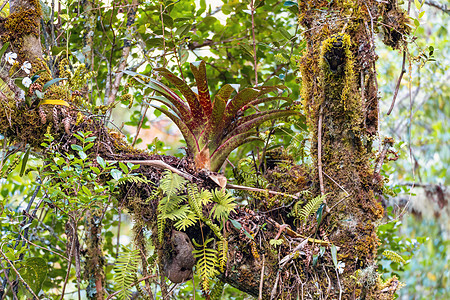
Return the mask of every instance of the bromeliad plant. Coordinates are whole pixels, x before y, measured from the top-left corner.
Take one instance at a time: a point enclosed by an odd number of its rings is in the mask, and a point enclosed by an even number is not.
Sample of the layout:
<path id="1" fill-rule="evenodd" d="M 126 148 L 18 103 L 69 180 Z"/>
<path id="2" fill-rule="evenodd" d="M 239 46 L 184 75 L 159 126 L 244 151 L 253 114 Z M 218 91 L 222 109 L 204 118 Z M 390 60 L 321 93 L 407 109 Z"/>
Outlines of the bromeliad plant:
<path id="1" fill-rule="evenodd" d="M 181 131 L 186 142 L 189 153 L 193 155 L 197 168 L 204 168 L 213 171 L 218 171 L 231 152 L 242 144 L 255 140 L 255 128 L 266 121 L 293 115 L 300 113 L 292 110 L 281 109 L 266 111 L 258 111 L 252 114 L 245 115 L 245 111 L 260 104 L 276 100 L 291 101 L 289 97 L 273 96 L 267 96 L 268 93 L 278 91 L 282 86 L 262 86 L 243 89 L 230 99 L 234 89 L 229 83 L 225 85 L 217 92 L 212 101 L 207 82 L 205 61 L 195 64 L 191 62 L 190 67 L 195 79 L 198 93 L 193 91 L 186 82 L 165 68 L 159 68 L 155 70 L 177 88 L 184 98 L 182 98 L 170 88 L 158 81 L 130 71 L 124 71 L 128 74 L 133 76 L 138 81 L 162 95 L 163 96 L 148 96 L 152 100 L 156 100 L 166 105 L 169 109 L 151 105 L 159 110 L 171 119 Z"/>

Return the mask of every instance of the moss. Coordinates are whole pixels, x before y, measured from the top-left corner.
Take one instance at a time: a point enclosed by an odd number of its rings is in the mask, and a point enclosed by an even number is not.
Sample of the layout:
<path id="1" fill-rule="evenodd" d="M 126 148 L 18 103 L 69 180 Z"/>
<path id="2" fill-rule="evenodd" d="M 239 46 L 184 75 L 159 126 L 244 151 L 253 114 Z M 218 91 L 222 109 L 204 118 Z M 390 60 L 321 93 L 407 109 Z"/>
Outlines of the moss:
<path id="1" fill-rule="evenodd" d="M 39 0 L 31 0 L 30 4 L 32 8 L 30 9 L 19 8 L 19 10 L 12 13 L 6 19 L 4 25 L 4 29 L 5 31 L 2 35 L 2 42 L 11 42 L 13 49 L 17 49 L 19 54 L 22 54 L 22 48 L 24 40 L 24 36 L 32 34 L 36 37 L 39 37 L 39 24 L 41 13 L 42 15 L 41 6 Z"/>

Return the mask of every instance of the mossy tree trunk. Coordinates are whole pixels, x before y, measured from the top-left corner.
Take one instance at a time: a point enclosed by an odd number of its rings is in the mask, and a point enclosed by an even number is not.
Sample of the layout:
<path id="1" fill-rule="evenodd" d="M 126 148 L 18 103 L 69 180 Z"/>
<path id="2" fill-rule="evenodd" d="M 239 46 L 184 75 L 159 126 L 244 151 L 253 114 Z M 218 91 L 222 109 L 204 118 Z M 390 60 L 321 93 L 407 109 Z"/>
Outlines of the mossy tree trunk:
<path id="1" fill-rule="evenodd" d="M 378 100 L 375 65 L 374 30 L 377 20 L 396 9 L 396 5 L 374 1 L 299 1 L 299 21 L 304 28 L 303 35 L 307 43 L 307 49 L 301 61 L 303 107 L 312 136 L 311 154 L 313 158 L 311 190 L 315 196 L 323 196 L 326 202 L 319 224 L 315 216 L 310 216 L 304 224 L 292 221 L 290 208 L 282 206 L 268 210 L 263 203 L 273 203 L 274 197 L 254 194 L 260 205 L 253 206 L 254 210 L 238 209 L 231 217 L 242 224 L 242 231 L 226 223 L 225 235 L 228 241 L 228 263 L 220 278 L 241 290 L 264 299 L 309 299 L 313 298 L 350 299 L 392 299 L 399 284 L 395 277 L 383 283 L 376 272 L 376 251 L 378 243 L 375 227 L 383 214 L 383 209 L 376 196 L 381 193 L 382 181 L 372 165 L 374 158 L 372 143 L 378 136 Z M 77 142 L 70 134 L 78 130 L 91 131 L 98 135 L 95 154 L 107 160 L 126 159 L 131 160 L 164 159 L 167 163 L 203 179 L 199 184 L 206 187 L 214 185 L 195 171 L 191 164 L 171 157 L 152 156 L 132 149 L 111 135 L 102 122 L 86 116 L 80 122 L 76 122 L 76 106 L 64 112 L 70 126 L 49 126 L 43 122 L 37 106 L 27 106 L 17 96 L 12 100 L 1 94 L 0 121 L 0 133 L 17 145 L 29 144 L 39 151 L 47 129 L 62 142 L 64 152 L 70 149 L 69 144 Z M 33 61 L 33 68 L 42 69 L 42 53 L 38 36 L 40 9 L 39 2 L 34 0 L 21 0 L 10 16 L 0 24 L 0 33 L 4 42 L 9 41 L 13 50 L 18 52 L 20 61 Z M 102 296 L 104 283 L 103 260 L 101 250 L 100 227 L 93 226 L 97 217 L 93 211 L 91 219 L 89 236 L 93 244 L 87 261 L 96 262 L 86 269 L 89 280 L 95 287 L 98 297 Z M 140 224 L 155 228 L 156 206 L 139 201 L 150 197 L 151 189 L 137 185 L 127 186 L 126 195 L 136 200 L 124 203 Z M 296 191 L 305 189 L 305 168 L 293 165 L 288 169 L 276 169 L 284 175 L 283 180 L 290 180 Z M 18 18 L 28 18 L 35 26 L 33 31 L 11 31 Z M 137 170 L 154 182 L 160 178 L 161 171 L 147 166 L 142 166 Z M 285 240 L 277 247 L 269 241 L 281 237 Z M 390 37 L 388 41 L 398 47 L 399 42 Z M 0 74 L 7 83 L 8 74 Z"/>

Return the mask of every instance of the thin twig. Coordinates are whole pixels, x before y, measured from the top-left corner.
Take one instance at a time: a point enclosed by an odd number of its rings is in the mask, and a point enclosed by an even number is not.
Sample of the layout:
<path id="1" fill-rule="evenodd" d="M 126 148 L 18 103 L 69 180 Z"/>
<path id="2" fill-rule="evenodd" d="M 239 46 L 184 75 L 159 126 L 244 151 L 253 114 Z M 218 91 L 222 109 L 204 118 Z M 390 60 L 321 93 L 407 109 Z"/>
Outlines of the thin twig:
<path id="1" fill-rule="evenodd" d="M 7 268 L 8 270 L 10 269 L 3 266 L 3 262 L 0 266 L 3 268 L 3 272 L 6 276 L 7 281 L 8 284 L 12 291 L 13 298 L 16 300 L 18 300 L 16 293 L 14 292 L 13 283 L 9 280 L 8 275 L 6 275 L 6 271 Z M 0 294 L 1 298 L 0 299 L 2 300 L 6 297 L 7 291 L 7 289 L 5 290 L 6 287 L 0 291 L 1 292 Z M 1 293 L 4 293 L 2 296 Z"/>
<path id="2" fill-rule="evenodd" d="M 349 195 L 349 194 L 345 189 L 344 187 L 343 187 L 332 178 L 327 174 L 323 171 L 322 171 L 324 175 L 328 178 L 334 183 L 347 194 L 348 197 Z"/>
<path id="3" fill-rule="evenodd" d="M 184 172 L 175 168 L 160 160 L 124 160 L 120 162 L 127 163 L 129 163 L 142 165 L 149 166 L 161 169 L 167 169 L 176 174 L 192 182 L 196 178 L 192 175 Z M 112 161 L 109 160 L 106 162 L 111 163 L 115 163 L 119 161 Z"/>
<path id="4" fill-rule="evenodd" d="M 129 56 L 131 48 L 131 41 L 127 39 L 124 39 L 124 46 L 122 50 L 122 55 L 120 59 L 119 65 L 115 74 L 115 78 L 111 88 L 108 100 L 108 105 L 114 102 L 116 97 L 125 68 L 127 64 L 127 60 Z M 133 26 L 134 26 L 138 2 L 137 0 L 133 0 L 131 5 L 128 10 L 127 15 L 127 30 L 126 28 L 127 33 L 131 35 Z"/>
<path id="5" fill-rule="evenodd" d="M 338 284 L 339 288 L 339 300 L 343 299 L 342 298 L 342 289 L 340 281 L 338 271 L 336 267 L 335 269 L 337 277 Z"/>
<path id="6" fill-rule="evenodd" d="M 184 172 L 176 168 L 171 166 L 164 162 L 160 160 L 122 160 L 119 162 L 125 163 L 129 163 L 149 166 L 161 169 L 167 169 L 176 174 L 192 182 L 195 179 L 199 180 L 200 179 L 190 174 Z M 266 192 L 270 194 L 286 196 L 291 198 L 298 199 L 297 196 L 279 192 L 246 186 L 236 185 L 227 183 L 226 188 L 238 190 L 244 190 L 258 192 Z M 108 163 L 115 163 L 120 161 L 107 160 Z"/>
<path id="7" fill-rule="evenodd" d="M 323 106 L 321 106 L 319 115 L 318 128 L 318 143 L 317 147 L 318 151 L 318 171 L 321 195 L 324 196 L 325 194 L 323 179 L 322 164 L 322 132 L 323 112 Z M 326 200 L 324 200 L 325 205 L 326 204 Z"/>
<path id="8" fill-rule="evenodd" d="M 65 290 L 68 280 L 71 268 L 72 262 L 72 257 L 74 256 L 75 246 L 75 242 L 76 226 L 75 224 L 71 224 L 74 232 L 73 235 L 72 243 L 70 252 L 69 257 L 68 266 L 66 275 L 64 283 L 62 289 L 61 296 L 60 300 L 63 300 L 64 298 Z M 70 221 L 69 222 L 70 224 Z"/>
<path id="9" fill-rule="evenodd" d="M 36 244 L 35 244 L 29 240 L 24 237 L 21 233 L 19 233 L 26 242 L 37 248 L 43 249 L 43 250 L 51 252 L 59 256 L 65 260 L 69 261 L 69 259 L 61 254 L 55 251 L 48 248 L 43 247 Z"/>
<path id="10" fill-rule="evenodd" d="M 8 2 L 9 1 L 5 0 L 4 1 L 0 8 L 0 11 L 2 11 L 5 6 Z"/>
<path id="11" fill-rule="evenodd" d="M 402 62 L 401 72 L 397 82 L 396 87 L 394 93 L 393 99 L 390 107 L 387 113 L 387 115 L 390 115 L 394 107 L 397 95 L 399 90 L 400 84 L 402 80 L 403 75 L 406 73 L 405 66 L 406 56 L 406 52 L 404 49 L 403 53 L 403 57 Z"/>
<path id="12" fill-rule="evenodd" d="M 263 258 L 261 272 L 260 280 L 259 291 L 259 295 L 258 300 L 262 300 L 263 290 L 264 276 L 265 260 L 265 255 L 263 255 Z"/>
<path id="13" fill-rule="evenodd" d="M 425 0 L 425 3 L 428 5 L 443 11 L 445 13 L 450 14 L 450 10 L 446 3 L 444 4 L 434 0 Z"/>

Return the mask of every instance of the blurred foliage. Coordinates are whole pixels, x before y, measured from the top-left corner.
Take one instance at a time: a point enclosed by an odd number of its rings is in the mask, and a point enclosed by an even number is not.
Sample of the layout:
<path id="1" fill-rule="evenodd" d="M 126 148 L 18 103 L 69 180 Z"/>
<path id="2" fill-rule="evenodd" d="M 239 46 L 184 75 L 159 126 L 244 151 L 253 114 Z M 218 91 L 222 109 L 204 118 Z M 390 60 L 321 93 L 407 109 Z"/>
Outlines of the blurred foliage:
<path id="1" fill-rule="evenodd" d="M 141 1 L 137 11 L 134 31 L 126 31 L 126 13 L 131 1 L 92 1 L 93 9 L 83 5 L 83 1 L 67 0 L 62 3 L 58 16 L 51 20 L 51 0 L 44 4 L 44 52 L 53 70 L 57 70 L 58 64 L 66 56 L 72 64 L 88 62 L 83 54 L 93 50 L 93 62 L 88 67 L 97 74 L 87 83 L 92 106 L 107 104 L 105 95 L 121 57 L 124 40 L 129 40 L 132 46 L 127 68 L 154 78 L 153 68 L 166 67 L 178 76 L 186 74 L 185 80 L 191 85 L 195 82 L 187 62 L 203 59 L 207 62 L 207 76 L 211 93 L 215 94 L 223 83 L 236 84 L 242 89 L 256 84 L 252 35 L 251 13 L 247 1 L 224 0 L 215 7 L 205 0 L 161 1 L 151 0 Z M 117 181 L 132 170 L 129 166 L 113 168 L 90 165 L 80 156 L 54 156 L 57 168 L 50 173 L 37 173 L 44 163 L 38 153 L 32 153 L 26 163 L 26 172 L 20 177 L 25 154 L 8 145 L 0 135 L 2 148 L 0 155 L 3 178 L 0 178 L 0 238 L 1 250 L 10 261 L 19 264 L 21 255 L 26 258 L 40 257 L 47 262 L 48 272 L 41 288 L 48 296 L 59 295 L 54 286 L 62 286 L 69 265 L 57 254 L 65 255 L 67 239 L 64 226 L 68 216 L 61 212 L 50 199 L 64 205 L 76 199 L 61 197 L 60 192 L 74 183 L 81 189 L 85 201 L 77 202 L 68 209 L 79 211 L 95 206 L 106 210 L 102 222 L 103 249 L 106 261 L 106 282 L 112 282 L 114 274 L 113 265 L 120 246 L 130 240 L 129 220 L 122 216 L 117 200 L 105 209 L 105 190 L 86 180 L 92 174 L 91 166 L 110 173 L 116 181 L 110 184 L 109 191 L 114 190 Z M 412 181 L 450 185 L 447 168 L 450 164 L 450 133 L 448 125 L 450 110 L 448 31 L 450 27 L 448 15 L 425 4 L 420 11 L 413 7 L 411 14 L 414 18 L 416 39 L 410 46 L 405 74 L 393 113 L 389 116 L 385 115 L 391 103 L 397 78 L 401 70 L 402 52 L 397 53 L 378 43 L 378 83 L 381 99 L 381 135 L 393 136 L 396 140 L 395 150 L 399 151 L 400 159 L 383 166 L 383 173 L 389 180 L 390 194 L 400 194 L 410 191 L 401 184 Z M 398 220 L 398 214 L 389 209 L 388 217 L 380 227 L 379 272 L 387 278 L 395 274 L 408 285 L 399 291 L 400 299 L 450 299 L 449 280 L 449 232 L 444 230 L 438 220 L 418 220 L 413 214 Z M 286 84 L 291 100 L 298 101 L 301 87 L 295 65 L 305 46 L 300 38 L 296 15 L 284 1 L 266 0 L 256 1 L 255 30 L 258 83 L 268 85 Z M 264 160 L 263 151 L 282 147 L 299 162 L 308 162 L 308 134 L 302 119 L 278 124 L 265 124 L 267 129 L 258 133 L 263 142 L 252 143 L 235 150 L 229 160 L 235 164 L 243 158 L 259 166 Z M 133 101 L 122 96 L 111 113 L 119 128 L 123 122 L 126 139 L 131 143 L 142 119 L 142 129 L 156 127 L 164 119 L 160 112 L 149 109 L 146 96 L 150 93 L 125 76 L 119 89 L 118 97 L 127 93 L 133 94 Z M 39 182 L 55 174 L 61 182 L 59 191 L 52 185 L 40 189 L 34 200 L 45 199 L 30 225 L 25 223 L 24 212 Z M 153 153 L 183 156 L 182 143 L 176 139 L 169 142 L 158 139 L 150 141 L 138 137 L 136 144 L 142 143 Z M 189 299 L 193 293 L 193 282 L 189 281 L 174 289 L 174 296 L 179 299 Z M 226 285 L 222 299 L 247 299 L 246 295 Z M 382 255 L 384 250 L 394 251 L 406 259 L 406 264 L 393 262 Z M 69 275 L 68 293 L 76 292 L 76 275 L 73 267 Z M 30 245 L 15 242 L 28 228 Z M 83 48 L 86 36 L 93 36 L 92 49 Z M 0 270 L 8 268 L 6 260 L 0 256 Z M 93 17 L 95 25 L 92 29 L 87 27 L 89 16 Z M 177 136 L 176 129 L 163 127 L 172 136 Z M 92 193 L 97 187 L 97 201 L 91 202 Z M 113 284 L 107 284 L 107 291 L 114 292 Z M 84 152 L 84 144 L 73 150 Z M 227 168 L 227 177 L 232 178 L 234 174 Z M 53 25 L 55 39 L 50 39 Z M 80 187 L 87 183 L 88 192 Z M 10 279 L 14 280 L 16 275 L 10 272 Z M 196 287 L 196 297 L 202 297 Z M 79 226 L 86 226 L 81 219 Z M 76 298 L 75 294 L 64 299 Z M 28 293 L 21 287 L 22 294 Z"/>

